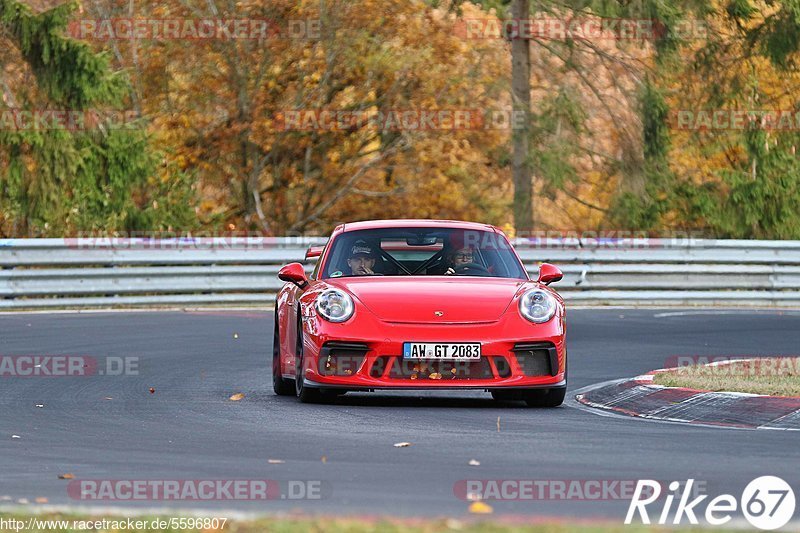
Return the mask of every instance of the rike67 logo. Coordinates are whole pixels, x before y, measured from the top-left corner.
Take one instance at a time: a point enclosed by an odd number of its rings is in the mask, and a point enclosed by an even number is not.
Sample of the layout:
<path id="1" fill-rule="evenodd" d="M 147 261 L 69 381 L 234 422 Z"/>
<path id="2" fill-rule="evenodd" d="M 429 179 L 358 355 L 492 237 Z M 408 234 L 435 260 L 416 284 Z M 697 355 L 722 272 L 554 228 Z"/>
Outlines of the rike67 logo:
<path id="1" fill-rule="evenodd" d="M 701 495 L 691 500 L 694 480 L 689 478 L 684 485 L 677 481 L 670 483 L 659 514 L 652 517 L 659 524 L 664 525 L 668 523 L 672 514 L 672 524 L 677 525 L 687 522 L 693 525 L 699 525 L 697 515 L 702 516 L 707 524 L 717 526 L 727 524 L 739 509 L 751 525 L 762 530 L 773 530 L 783 527 L 792 519 L 795 509 L 795 495 L 789 484 L 781 478 L 773 476 L 762 476 L 751 481 L 745 488 L 739 500 L 730 494 L 722 494 L 705 503 L 705 511 L 701 514 L 701 505 L 709 495 Z M 654 507 L 661 503 L 662 487 L 659 482 L 652 480 L 639 480 L 625 519 L 625 524 L 631 524 L 637 513 L 644 524 L 651 524 L 650 512 L 659 510 L 647 507 L 659 501 Z M 677 499 L 674 514 L 672 508 Z"/>

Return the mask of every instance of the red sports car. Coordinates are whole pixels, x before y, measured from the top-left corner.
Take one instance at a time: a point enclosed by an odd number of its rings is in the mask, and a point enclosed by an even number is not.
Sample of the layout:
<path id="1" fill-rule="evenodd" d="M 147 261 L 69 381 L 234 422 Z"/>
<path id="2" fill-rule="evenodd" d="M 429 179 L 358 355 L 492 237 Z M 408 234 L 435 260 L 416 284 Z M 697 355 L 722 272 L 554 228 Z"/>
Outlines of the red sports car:
<path id="1" fill-rule="evenodd" d="M 563 403 L 567 382 L 565 306 L 561 297 L 546 285 L 563 278 L 559 268 L 542 263 L 537 281 L 530 280 L 522 263 L 504 233 L 495 226 L 466 222 L 419 220 L 384 220 L 338 225 L 325 247 L 310 247 L 306 258 L 320 257 L 309 278 L 299 262 L 282 267 L 278 278 L 287 282 L 277 295 L 273 350 L 273 385 L 277 395 L 296 395 L 304 402 L 322 402 L 349 391 L 371 391 L 379 389 L 480 389 L 490 391 L 496 400 L 522 400 L 531 406 L 555 407 Z"/>

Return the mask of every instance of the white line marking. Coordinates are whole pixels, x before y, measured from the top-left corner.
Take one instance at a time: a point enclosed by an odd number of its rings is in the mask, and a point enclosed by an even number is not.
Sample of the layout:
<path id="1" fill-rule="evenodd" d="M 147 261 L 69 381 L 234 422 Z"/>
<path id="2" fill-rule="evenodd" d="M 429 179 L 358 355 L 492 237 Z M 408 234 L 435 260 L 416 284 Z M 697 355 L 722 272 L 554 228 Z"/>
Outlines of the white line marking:
<path id="1" fill-rule="evenodd" d="M 678 311 L 657 313 L 652 316 L 655 318 L 660 318 L 703 315 L 763 315 L 768 316 L 772 315 L 793 316 L 800 316 L 800 312 L 796 310 L 762 309 L 743 309 L 739 310 L 726 310 Z"/>
<path id="2" fill-rule="evenodd" d="M 777 418 L 766 424 L 759 426 L 759 429 L 786 430 L 793 430 L 792 428 L 780 427 L 780 424 L 784 422 L 784 421 L 796 419 L 800 420 L 800 410 L 797 410 Z"/>
<path id="3" fill-rule="evenodd" d="M 610 385 L 627 381 L 629 379 L 618 379 L 607 381 L 600 383 L 587 386 L 572 392 L 565 401 L 569 406 L 599 416 L 628 420 L 635 420 L 665 424 L 678 425 L 687 427 L 710 428 L 721 430 L 733 430 L 756 431 L 762 427 L 750 427 L 724 426 L 686 421 L 679 419 L 655 418 L 657 417 L 627 415 L 616 411 L 610 410 L 606 407 L 590 401 L 588 405 L 577 400 L 577 397 L 586 395 L 585 393 Z M 762 429 L 781 429 L 785 431 L 800 431 L 800 429 L 792 428 L 779 428 L 765 427 Z"/>

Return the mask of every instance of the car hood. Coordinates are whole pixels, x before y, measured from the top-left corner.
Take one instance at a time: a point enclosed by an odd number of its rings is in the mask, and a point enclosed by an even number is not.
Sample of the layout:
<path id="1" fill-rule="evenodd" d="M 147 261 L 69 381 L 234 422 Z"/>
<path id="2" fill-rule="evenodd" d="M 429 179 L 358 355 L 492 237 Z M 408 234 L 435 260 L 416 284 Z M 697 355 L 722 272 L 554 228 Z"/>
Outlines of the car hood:
<path id="1" fill-rule="evenodd" d="M 494 278 L 422 278 L 358 277 L 329 280 L 330 285 L 335 285 L 349 292 L 380 319 L 390 322 L 403 323 L 469 323 L 497 321 L 513 300 L 520 287 L 527 283 L 523 280 Z"/>

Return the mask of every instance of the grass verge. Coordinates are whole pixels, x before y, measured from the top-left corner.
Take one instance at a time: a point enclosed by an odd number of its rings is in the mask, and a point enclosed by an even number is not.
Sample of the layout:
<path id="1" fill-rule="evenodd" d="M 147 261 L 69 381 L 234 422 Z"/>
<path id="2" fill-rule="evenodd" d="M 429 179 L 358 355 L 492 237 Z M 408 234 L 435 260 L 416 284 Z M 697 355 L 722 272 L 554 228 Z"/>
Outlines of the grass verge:
<path id="1" fill-rule="evenodd" d="M 672 387 L 682 387 L 710 391 L 726 391 L 778 396 L 800 396 L 800 357 L 776 357 L 728 361 L 721 364 L 684 366 L 665 372 L 657 373 L 654 377 L 654 384 Z"/>
<path id="2" fill-rule="evenodd" d="M 528 524 L 486 520 L 425 519 L 377 519 L 320 517 L 310 518 L 291 517 L 283 518 L 260 518 L 249 520 L 228 520 L 222 528 L 203 527 L 181 528 L 170 525 L 172 520 L 182 520 L 178 518 L 162 516 L 143 516 L 131 517 L 50 513 L 27 515 L 12 513 L 0 513 L 0 531 L 23 531 L 27 533 L 105 531 L 145 532 L 162 533 L 167 532 L 218 531 L 234 533 L 293 533 L 297 532 L 326 533 L 435 533 L 452 531 L 462 533 L 566 533 L 570 532 L 593 533 L 642 533 L 646 531 L 661 531 L 675 533 L 700 532 L 703 528 L 683 528 L 635 525 L 602 524 L 595 521 L 534 523 Z M 184 520 L 202 520 L 202 518 L 189 518 Z M 138 521 L 143 527 L 137 526 Z"/>

